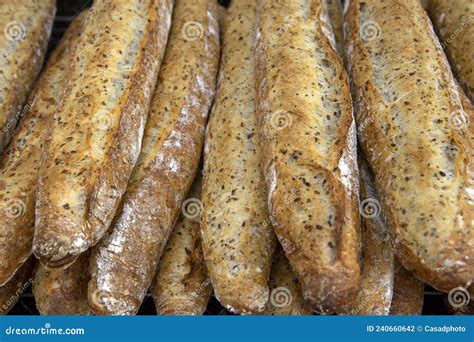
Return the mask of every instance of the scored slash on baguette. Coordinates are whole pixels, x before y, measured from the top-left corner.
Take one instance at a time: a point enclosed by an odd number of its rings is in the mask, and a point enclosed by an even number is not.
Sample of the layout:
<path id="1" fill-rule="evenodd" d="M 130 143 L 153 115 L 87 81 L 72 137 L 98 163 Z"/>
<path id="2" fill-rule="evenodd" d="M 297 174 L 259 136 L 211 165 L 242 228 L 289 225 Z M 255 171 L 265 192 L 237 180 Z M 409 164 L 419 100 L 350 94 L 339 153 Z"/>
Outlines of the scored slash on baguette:
<path id="1" fill-rule="evenodd" d="M 103 0 L 94 2 L 87 17 L 85 27 L 74 58 L 64 96 L 52 122 L 44 148 L 40 173 L 34 239 L 34 254 L 48 267 L 64 267 L 70 264 L 81 254 L 97 243 L 109 227 L 124 192 L 133 167 L 137 160 L 152 93 L 155 86 L 166 42 L 171 19 L 170 1 L 146 0 Z"/>
<path id="2" fill-rule="evenodd" d="M 206 264 L 216 297 L 225 308 L 235 313 L 246 314 L 255 314 L 263 311 L 269 297 L 268 280 L 275 243 L 275 238 L 269 223 L 266 205 L 266 187 L 260 166 L 261 152 L 258 136 L 256 117 L 254 110 L 255 95 L 254 84 L 254 54 L 256 11 L 256 2 L 252 0 L 233 1 L 227 11 L 224 24 L 222 58 L 217 93 L 207 129 L 205 152 L 203 189 L 202 244 Z"/>
<path id="3" fill-rule="evenodd" d="M 67 69 L 72 59 L 85 22 L 86 11 L 84 11 L 71 23 L 63 38 L 51 55 L 45 68 L 38 80 L 28 102 L 32 105 L 22 119 L 12 138 L 11 143 L 0 160 L 0 284 L 4 284 L 27 259 L 32 253 L 32 248 L 34 228 L 37 181 L 41 155 L 41 148 L 45 139 L 51 118 L 61 99 L 68 74 Z"/>
<path id="4" fill-rule="evenodd" d="M 2 0 L 0 4 L 0 71 L 0 155 L 2 155 L 11 138 L 12 134 L 28 103 L 25 103 L 42 67 L 53 25 L 56 9 L 56 0 L 48 0 L 35 1 L 27 0 Z"/>
<path id="5" fill-rule="evenodd" d="M 455 81 L 447 60 L 435 35 L 428 17 L 418 0 L 392 0 L 388 1 L 368 0 L 350 0 L 345 19 L 345 33 L 347 57 L 353 89 L 353 95 L 359 126 L 359 139 L 363 150 L 375 175 L 376 184 L 389 225 L 397 256 L 401 263 L 417 277 L 441 291 L 448 292 L 453 288 L 470 285 L 474 277 L 474 213 L 471 195 L 474 189 L 469 176 L 469 166 L 472 162 L 472 153 L 467 126 L 467 115 L 459 98 Z"/>
<path id="6" fill-rule="evenodd" d="M 360 247 L 357 158 L 355 125 L 347 76 L 340 58 L 331 43 L 331 30 L 323 1 L 278 1 L 259 1 L 259 23 L 257 37 L 257 66 L 256 70 L 257 112 L 259 117 L 264 171 L 269 190 L 268 199 L 272 223 L 289 261 L 302 284 L 304 297 L 314 309 L 323 313 L 336 312 L 358 291 L 360 275 L 359 254 Z"/>
<path id="7" fill-rule="evenodd" d="M 204 141 L 204 134 L 207 117 L 214 96 L 219 57 L 219 37 L 216 0 L 200 0 L 196 1 L 176 0 L 169 41 L 150 109 L 139 160 L 130 180 L 120 208 L 109 231 L 94 249 L 91 262 L 92 276 L 89 286 L 89 300 L 95 312 L 100 314 L 131 315 L 137 312 L 152 281 L 162 252 L 180 212 L 180 208 L 191 185 L 198 167 Z M 98 299 L 96 293 L 102 294 Z"/>

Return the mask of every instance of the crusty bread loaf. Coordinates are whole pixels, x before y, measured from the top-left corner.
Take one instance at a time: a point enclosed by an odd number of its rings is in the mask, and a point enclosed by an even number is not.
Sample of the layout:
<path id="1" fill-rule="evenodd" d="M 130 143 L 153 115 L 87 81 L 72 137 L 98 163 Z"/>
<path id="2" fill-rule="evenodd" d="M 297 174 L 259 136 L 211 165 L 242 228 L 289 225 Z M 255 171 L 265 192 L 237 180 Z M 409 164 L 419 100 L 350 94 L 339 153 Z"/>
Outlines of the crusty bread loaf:
<path id="1" fill-rule="evenodd" d="M 283 250 L 280 249 L 272 265 L 269 282 L 270 296 L 265 309 L 262 314 L 274 316 L 311 315 L 312 311 L 310 307 L 306 302 L 303 297 L 301 286 L 289 263 L 284 254 Z"/>
<path id="2" fill-rule="evenodd" d="M 186 216 L 182 213 L 172 232 L 161 257 L 151 289 L 158 315 L 203 315 L 212 293 L 212 286 L 205 267 L 201 244 L 200 229 L 200 219 L 192 217 L 185 212 Z M 201 196 L 201 189 L 202 185 L 201 174 L 198 174 L 188 195 L 188 203 L 200 201 Z"/>
<path id="3" fill-rule="evenodd" d="M 360 288 L 358 292 L 344 307 L 340 312 L 349 315 L 389 315 L 393 294 L 395 261 L 394 252 L 389 237 L 389 229 L 380 207 L 379 196 L 376 191 L 372 172 L 369 168 L 367 163 L 363 157 L 359 156 L 361 209 L 362 247 L 362 268 Z"/>
<path id="4" fill-rule="evenodd" d="M 254 109 L 255 94 L 254 85 L 254 48 L 255 38 L 256 4 L 254 0 L 232 1 L 225 18 L 223 37 L 223 51 L 216 98 L 208 126 L 205 151 L 203 193 L 202 242 L 205 260 L 216 297 L 225 308 L 236 313 L 251 314 L 263 311 L 269 296 L 268 281 L 274 249 L 275 238 L 268 221 L 268 212 L 266 206 L 266 188 L 260 165 L 261 152 Z"/>
<path id="5" fill-rule="evenodd" d="M 407 271 L 402 265 L 396 262 L 395 267 L 393 296 L 390 311 L 390 315 L 421 315 L 423 307 L 424 297 L 424 283 L 415 278 L 412 273 Z"/>
<path id="6" fill-rule="evenodd" d="M 0 147 L 0 155 L 3 153 L 20 118 L 27 109 L 21 107 L 31 107 L 31 102 L 25 102 L 42 67 L 52 28 L 56 9 L 56 0 L 20 0 L 10 1 L 6 0 L 0 2 L 0 26 L 1 30 L 0 39 Z"/>
<path id="7" fill-rule="evenodd" d="M 264 171 L 269 191 L 268 199 L 272 223 L 289 261 L 302 284 L 304 297 L 315 310 L 322 312 L 335 312 L 355 294 L 359 286 L 360 267 L 359 263 L 360 235 L 359 229 L 358 176 L 356 141 L 356 131 L 347 76 L 341 61 L 331 42 L 330 36 L 331 28 L 327 19 L 322 0 L 274 1 L 259 1 L 259 21 L 257 37 L 257 102 L 261 139 Z"/>
<path id="8" fill-rule="evenodd" d="M 333 33 L 334 33 L 335 41 L 337 50 L 341 58 L 344 54 L 343 45 L 343 13 L 342 4 L 341 0 L 324 0 L 326 4 L 327 10 L 329 17 Z"/>
<path id="9" fill-rule="evenodd" d="M 137 312 L 147 291 L 151 284 L 163 249 L 177 219 L 198 167 L 202 150 L 206 120 L 214 96 L 219 57 L 219 42 L 216 0 L 202 0 L 196 1 L 176 0 L 171 32 L 165 58 L 160 72 L 158 84 L 154 93 L 139 159 L 128 186 L 120 208 L 108 233 L 96 247 L 91 261 L 92 277 L 89 286 L 89 300 L 95 311 L 100 314 L 129 315 Z"/>
<path id="10" fill-rule="evenodd" d="M 467 117 L 456 89 L 456 84 L 448 63 L 428 18 L 418 0 L 391 0 L 382 2 L 377 0 L 351 0 L 345 19 L 345 31 L 347 58 L 353 86 L 353 97 L 356 108 L 360 144 L 374 173 L 383 208 L 388 221 L 397 256 L 401 263 L 416 276 L 439 290 L 447 292 L 458 286 L 469 286 L 474 277 L 474 218 L 473 201 L 469 199 L 474 189 L 469 180 L 468 167 L 472 158 L 467 123 Z"/>
<path id="11" fill-rule="evenodd" d="M 474 0 L 431 0 L 429 4 L 429 12 L 434 26 L 437 32 L 442 45 L 450 61 L 455 75 L 463 86 L 471 101 L 474 102 L 474 46 L 473 42 L 474 38 Z"/>
<path id="12" fill-rule="evenodd" d="M 73 58 L 75 49 L 81 34 L 86 12 L 84 12 L 72 22 L 60 43 L 50 56 L 48 63 L 37 82 L 29 99 L 30 104 L 18 127 L 13 136 L 11 143 L 0 160 L 0 284 L 4 284 L 13 276 L 15 272 L 28 258 L 32 253 L 32 244 L 33 240 L 37 181 L 42 145 L 47 133 L 51 118 L 61 99 L 68 74 L 67 70 Z"/>
<path id="13" fill-rule="evenodd" d="M 33 244 L 35 254 L 42 262 L 50 267 L 64 267 L 71 263 L 82 253 L 97 243 L 109 227 L 138 157 L 152 93 L 156 83 L 158 72 L 164 52 L 171 20 L 172 0 L 102 0 L 95 1 L 86 20 L 85 29 L 76 50 L 80 52 L 76 55 L 62 101 L 54 116 L 44 148 L 40 173 L 36 215 L 36 225 Z"/>
<path id="14" fill-rule="evenodd" d="M 17 302 L 20 297 L 28 288 L 32 284 L 33 280 L 31 276 L 33 272 L 34 259 L 31 258 L 23 264 L 17 271 L 13 277 L 4 285 L 0 287 L 0 315 L 6 315 Z"/>
<path id="15" fill-rule="evenodd" d="M 92 314 L 92 310 L 88 302 L 87 291 L 87 285 L 90 278 L 89 265 L 89 251 L 81 255 L 74 263 L 65 269 L 50 269 L 46 268 L 38 262 L 35 272 L 33 287 L 33 292 L 37 308 L 41 315 L 88 315 Z"/>

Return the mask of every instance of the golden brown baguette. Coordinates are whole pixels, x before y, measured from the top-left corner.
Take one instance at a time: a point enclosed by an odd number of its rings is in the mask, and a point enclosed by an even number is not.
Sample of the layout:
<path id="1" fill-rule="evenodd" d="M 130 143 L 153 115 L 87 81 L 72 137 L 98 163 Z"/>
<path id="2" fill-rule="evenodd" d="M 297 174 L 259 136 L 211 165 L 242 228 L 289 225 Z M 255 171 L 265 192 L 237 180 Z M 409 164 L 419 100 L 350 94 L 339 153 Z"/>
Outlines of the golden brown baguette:
<path id="1" fill-rule="evenodd" d="M 343 45 L 343 13 L 342 4 L 341 0 L 324 0 L 326 4 L 327 10 L 329 17 L 332 29 L 335 39 L 336 47 L 340 57 L 342 58 L 344 54 Z"/>
<path id="2" fill-rule="evenodd" d="M 455 75 L 463 86 L 471 101 L 474 102 L 474 46 L 473 42 L 474 36 L 474 4 L 473 0 L 431 0 L 429 6 L 429 12 L 434 26 L 437 32 L 442 45 L 451 63 Z"/>
<path id="3" fill-rule="evenodd" d="M 12 139 L 11 143 L 0 160 L 0 284 L 5 284 L 32 253 L 32 247 L 34 228 L 35 207 L 38 171 L 40 162 L 41 147 L 46 136 L 51 118 L 61 99 L 68 74 L 68 69 L 74 54 L 82 29 L 85 20 L 86 12 L 83 12 L 77 19 L 73 21 L 59 44 L 50 57 L 46 67 L 37 82 L 29 99 L 29 109 L 22 119 Z"/>
<path id="4" fill-rule="evenodd" d="M 41 315 L 88 315 L 92 314 L 92 310 L 88 302 L 87 293 L 87 285 L 90 278 L 89 265 L 89 251 L 81 255 L 74 263 L 65 269 L 50 269 L 46 268 L 38 262 L 34 277 L 33 292 L 37 307 Z"/>
<path id="5" fill-rule="evenodd" d="M 282 250 L 279 252 L 272 265 L 269 282 L 270 293 L 269 300 L 265 309 L 262 314 L 274 316 L 279 315 L 287 316 L 294 315 L 312 315 L 312 310 L 303 298 L 301 286 Z"/>
<path id="6" fill-rule="evenodd" d="M 474 217 L 473 202 L 467 199 L 474 189 L 469 183 L 468 167 L 471 157 L 466 114 L 456 93 L 456 84 L 443 51 L 434 33 L 428 17 L 418 0 L 392 0 L 383 2 L 374 0 L 352 0 L 346 13 L 345 24 L 346 49 L 352 81 L 361 146 L 375 175 L 376 185 L 380 195 L 383 209 L 388 221 L 396 253 L 401 263 L 418 278 L 445 292 L 459 286 L 469 286 L 474 277 Z"/>
<path id="7" fill-rule="evenodd" d="M 42 67 L 52 28 L 56 9 L 56 0 L 21 0 L 9 1 L 5 0 L 0 2 L 0 26 L 2 30 L 0 36 L 0 80 L 0 156 L 4 152 L 18 121 L 27 109 L 22 108 Z"/>
<path id="8" fill-rule="evenodd" d="M 264 310 L 269 295 L 268 280 L 274 248 L 275 238 L 268 221 L 268 212 L 266 206 L 266 188 L 260 165 L 261 152 L 254 109 L 255 94 L 254 85 L 254 55 L 256 8 L 256 2 L 252 0 L 242 0 L 230 3 L 225 19 L 223 37 L 223 52 L 216 98 L 207 129 L 204 166 L 202 233 L 202 244 L 206 264 L 216 297 L 225 308 L 235 313 L 246 314 L 258 313 Z"/>
<path id="9" fill-rule="evenodd" d="M 339 313 L 343 313 L 349 315 L 389 315 L 393 294 L 395 261 L 394 252 L 389 237 L 389 229 L 387 226 L 386 220 L 381 210 L 379 199 L 374 183 L 373 175 L 367 163 L 363 157 L 359 156 L 361 208 L 360 206 L 362 235 L 362 268 L 360 288 L 358 292 L 344 307 Z"/>
<path id="10" fill-rule="evenodd" d="M 92 278 L 89 287 L 89 300 L 95 311 L 101 314 L 128 315 L 136 313 L 152 281 L 163 249 L 179 214 L 179 210 L 191 185 L 198 166 L 202 150 L 206 120 L 214 96 L 219 57 L 219 41 L 217 17 L 217 4 L 215 0 L 203 0 L 195 1 L 177 0 L 173 17 L 173 22 L 166 54 L 161 70 L 144 136 L 142 151 L 119 210 L 110 230 L 94 250 L 91 262 Z"/>
<path id="11" fill-rule="evenodd" d="M 395 267 L 393 296 L 390 311 L 390 315 L 421 315 L 423 307 L 424 297 L 424 283 L 415 278 L 412 273 L 408 271 L 400 264 L 396 261 Z"/>
<path id="12" fill-rule="evenodd" d="M 98 242 L 110 225 L 140 151 L 142 137 L 151 98 L 164 52 L 172 13 L 173 0 L 101 0 L 95 1 L 86 20 L 85 29 L 76 50 L 82 52 L 76 55 L 63 98 L 51 124 L 44 148 L 39 181 L 34 240 L 34 253 L 48 267 L 64 267 L 70 264 L 82 253 Z"/>
<path id="13" fill-rule="evenodd" d="M 16 303 L 20 297 L 27 289 L 33 282 L 32 275 L 34 260 L 31 258 L 23 264 L 17 271 L 13 277 L 4 285 L 0 287 L 0 315 L 6 315 Z"/>
<path id="14" fill-rule="evenodd" d="M 331 32 L 322 0 L 274 1 L 259 1 L 259 21 L 257 47 L 257 110 L 259 118 L 264 172 L 269 190 L 269 206 L 272 223 L 291 265 L 302 285 L 304 298 L 319 312 L 337 312 L 358 290 L 360 276 L 359 253 L 360 246 L 358 188 L 358 175 L 355 125 L 347 76 L 341 61 L 325 32 Z"/>
<path id="15" fill-rule="evenodd" d="M 205 311 L 212 292 L 212 288 L 204 262 L 201 244 L 199 217 L 194 218 L 189 215 L 189 210 L 181 214 L 179 219 L 172 232 L 161 257 L 151 290 L 158 315 L 202 315 Z M 191 205 L 200 203 L 202 183 L 200 174 L 198 174 L 189 193 L 187 202 Z"/>

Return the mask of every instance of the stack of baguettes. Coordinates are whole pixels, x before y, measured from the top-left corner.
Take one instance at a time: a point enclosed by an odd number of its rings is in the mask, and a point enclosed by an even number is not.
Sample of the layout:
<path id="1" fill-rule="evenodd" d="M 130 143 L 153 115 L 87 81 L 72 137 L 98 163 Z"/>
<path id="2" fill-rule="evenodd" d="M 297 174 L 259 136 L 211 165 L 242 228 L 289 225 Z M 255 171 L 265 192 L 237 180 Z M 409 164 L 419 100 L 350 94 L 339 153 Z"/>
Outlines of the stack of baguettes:
<path id="1" fill-rule="evenodd" d="M 339 0 L 233 0 L 226 11 L 213 0 L 98 0 L 75 18 L 47 62 L 34 87 L 54 15 L 54 1 L 22 1 L 0 6 L 0 23 L 12 28 L 0 41 L 0 50 L 9 52 L 2 86 L 0 113 L 2 149 L 0 168 L 0 313 L 6 313 L 31 282 L 38 309 L 44 315 L 79 314 L 135 315 L 149 290 L 160 315 L 202 315 L 213 292 L 225 309 L 238 314 L 301 315 L 332 313 L 354 315 L 421 314 L 424 283 L 446 293 L 448 304 L 471 291 L 474 274 L 474 143 L 470 48 L 461 49 L 455 39 L 470 42 L 471 27 L 458 31 L 453 23 L 472 19 L 470 0 L 463 0 L 456 6 L 433 0 L 423 3 L 434 22 L 434 29 L 419 0 L 348 0 L 344 15 Z M 22 76 L 21 86 L 13 85 Z M 35 54 L 25 46 L 35 46 Z"/>

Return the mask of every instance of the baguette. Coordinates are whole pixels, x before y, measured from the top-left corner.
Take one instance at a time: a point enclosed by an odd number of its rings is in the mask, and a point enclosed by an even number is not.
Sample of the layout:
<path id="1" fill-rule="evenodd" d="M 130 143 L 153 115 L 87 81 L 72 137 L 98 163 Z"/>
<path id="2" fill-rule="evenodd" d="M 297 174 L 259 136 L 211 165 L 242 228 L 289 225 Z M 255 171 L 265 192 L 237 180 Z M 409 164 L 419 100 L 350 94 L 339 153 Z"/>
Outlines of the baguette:
<path id="1" fill-rule="evenodd" d="M 50 267 L 65 267 L 70 264 L 82 253 L 98 242 L 110 225 L 140 151 L 142 137 L 152 92 L 155 86 L 166 43 L 171 17 L 173 0 L 102 0 L 95 1 L 86 20 L 85 29 L 76 50 L 82 52 L 76 55 L 62 101 L 54 116 L 44 148 L 40 172 L 36 216 L 36 225 L 33 245 L 34 253 L 42 263 Z"/>
<path id="2" fill-rule="evenodd" d="M 32 253 L 32 246 L 34 230 L 36 192 L 38 172 L 40 162 L 41 148 L 46 136 L 50 121 L 61 99 L 67 78 L 67 69 L 74 54 L 85 20 L 86 12 L 83 12 L 78 18 L 71 23 L 65 35 L 51 55 L 45 69 L 36 83 L 29 101 L 29 109 L 22 119 L 5 153 L 0 159 L 0 284 L 4 284 L 13 276 L 15 272 L 28 258 Z"/>
<path id="3" fill-rule="evenodd" d="M 336 48 L 341 58 L 344 54 L 343 45 L 343 13 L 342 4 L 341 0 L 324 0 L 326 4 L 327 10 L 329 17 L 333 33 L 334 33 Z"/>
<path id="4" fill-rule="evenodd" d="M 203 315 L 212 293 L 212 287 L 204 263 L 201 244 L 199 221 L 181 214 L 161 257 L 151 291 L 158 315 Z M 191 202 L 201 199 L 201 176 L 197 175 L 188 198 Z"/>
<path id="5" fill-rule="evenodd" d="M 471 0 L 459 0 L 455 1 L 439 0 L 431 0 L 429 6 L 429 12 L 442 45 L 450 61 L 454 72 L 464 88 L 471 101 L 474 102 L 474 45 L 472 41 L 474 36 L 474 2 Z"/>
<path id="6" fill-rule="evenodd" d="M 217 17 L 217 4 L 215 0 L 203 0 L 195 1 L 177 0 L 169 42 L 152 103 L 139 160 L 130 181 L 120 209 L 109 232 L 94 250 L 91 263 L 92 277 L 89 287 L 89 300 L 95 311 L 100 314 L 128 315 L 136 313 L 152 281 L 163 249 L 179 214 L 180 208 L 191 185 L 198 166 L 202 149 L 206 119 L 214 96 L 219 57 L 219 39 Z M 190 203 L 190 211 L 196 203 Z"/>
<path id="7" fill-rule="evenodd" d="M 25 262 L 10 280 L 4 285 L 0 287 L 0 315 L 6 315 L 13 307 L 21 296 L 33 282 L 32 273 L 33 259 L 31 258 L 26 262 Z"/>
<path id="8" fill-rule="evenodd" d="M 401 265 L 397 261 L 395 267 L 393 296 L 390 311 L 390 315 L 421 315 L 423 307 L 424 297 L 424 283 L 417 279 Z"/>
<path id="9" fill-rule="evenodd" d="M 466 122 L 467 118 L 459 97 L 456 93 L 456 84 L 442 49 L 434 33 L 428 17 L 418 0 L 392 0 L 383 2 L 372 0 L 351 0 L 345 19 L 345 32 L 347 57 L 352 78 L 353 96 L 355 102 L 361 147 L 375 175 L 376 186 L 381 196 L 382 207 L 388 221 L 396 254 L 401 263 L 418 278 L 438 289 L 447 292 L 459 286 L 468 287 L 474 277 L 474 217 L 473 202 L 468 199 L 474 188 L 469 183 L 468 167 L 472 158 Z"/>
<path id="10" fill-rule="evenodd" d="M 283 251 L 280 252 L 273 262 L 269 282 L 270 294 L 269 299 L 263 315 L 275 316 L 280 315 L 284 316 L 299 315 L 311 315 L 312 311 L 308 304 L 304 300 L 302 293 L 301 285 L 295 275 L 288 261 L 284 255 Z"/>
<path id="11" fill-rule="evenodd" d="M 357 292 L 360 276 L 359 253 L 360 248 L 357 151 L 355 125 L 347 76 L 340 58 L 326 33 L 331 31 L 322 0 L 274 1 L 259 1 L 259 28 L 257 44 L 257 107 L 263 151 L 263 167 L 269 191 L 269 204 L 271 221 L 291 265 L 302 285 L 304 297 L 315 310 L 323 313 L 336 312 Z"/>
<path id="12" fill-rule="evenodd" d="M 393 294 L 395 261 L 393 249 L 390 242 L 389 236 L 389 232 L 385 218 L 380 209 L 379 197 L 376 191 L 374 184 L 373 175 L 369 169 L 366 161 L 361 157 L 359 157 L 359 164 L 361 184 L 361 205 L 362 235 L 362 263 L 361 284 L 358 292 L 351 301 L 350 300 L 341 312 L 350 315 L 389 315 Z"/>
<path id="13" fill-rule="evenodd" d="M 207 131 L 204 166 L 203 196 L 203 211 L 201 228 L 204 257 L 216 297 L 227 310 L 242 314 L 255 314 L 263 311 L 269 296 L 268 280 L 275 243 L 275 238 L 268 221 L 268 212 L 265 204 L 266 192 L 264 180 L 260 166 L 261 151 L 257 135 L 257 125 L 254 110 L 255 93 L 254 86 L 254 53 L 256 10 L 256 2 L 252 0 L 243 0 L 231 3 L 225 19 L 223 37 L 223 52 L 217 94 Z"/>
<path id="14" fill-rule="evenodd" d="M 33 287 L 33 292 L 38 310 L 41 315 L 88 315 L 92 314 L 92 310 L 88 303 L 87 294 L 87 285 L 90 278 L 89 267 L 89 252 L 81 254 L 74 263 L 65 269 L 48 269 L 38 263 L 35 273 Z"/>
<path id="15" fill-rule="evenodd" d="M 1 57 L 0 63 L 0 155 L 2 155 L 20 118 L 25 111 L 23 107 L 38 75 L 42 66 L 52 29 L 56 10 L 56 0 L 16 0 L 14 1 L 1 1 L 0 6 L 0 53 Z"/>

